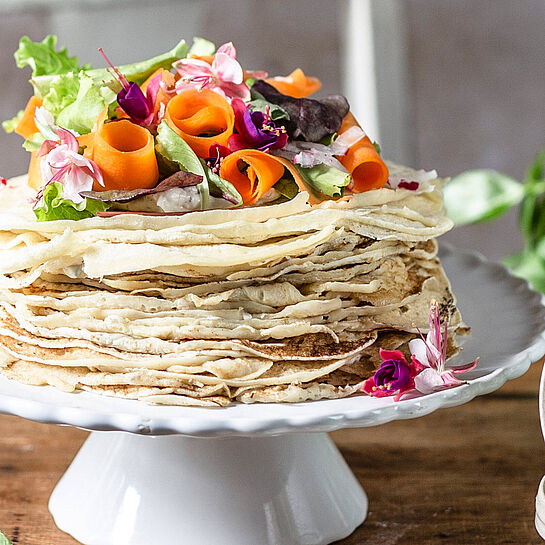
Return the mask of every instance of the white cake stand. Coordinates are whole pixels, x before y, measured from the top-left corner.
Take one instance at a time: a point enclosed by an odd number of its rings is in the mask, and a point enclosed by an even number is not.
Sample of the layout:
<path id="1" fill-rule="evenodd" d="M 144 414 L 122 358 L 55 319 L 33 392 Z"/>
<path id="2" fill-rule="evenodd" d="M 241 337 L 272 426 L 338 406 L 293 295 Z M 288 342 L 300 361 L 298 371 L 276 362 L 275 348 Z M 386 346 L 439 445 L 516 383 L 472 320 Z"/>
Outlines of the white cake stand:
<path id="1" fill-rule="evenodd" d="M 43 422 L 72 425 L 93 431 L 51 495 L 49 506 L 58 527 L 86 545 L 215 545 L 322 545 L 346 537 L 365 519 L 368 499 L 326 432 L 342 428 L 374 426 L 394 420 L 419 417 L 442 407 L 456 406 L 502 386 L 506 381 L 518 377 L 545 353 L 545 312 L 542 296 L 530 290 L 525 282 L 510 275 L 502 266 L 485 261 L 482 257 L 443 246 L 441 256 L 458 298 L 464 319 L 474 328 L 460 359 L 469 360 L 480 354 L 480 364 L 468 377 L 470 382 L 457 388 L 396 403 L 391 398 L 375 399 L 364 396 L 291 405 L 235 405 L 222 409 L 207 409 L 151 406 L 141 402 L 106 398 L 87 393 L 67 394 L 48 387 L 31 387 L 0 378 L 0 411 Z"/>

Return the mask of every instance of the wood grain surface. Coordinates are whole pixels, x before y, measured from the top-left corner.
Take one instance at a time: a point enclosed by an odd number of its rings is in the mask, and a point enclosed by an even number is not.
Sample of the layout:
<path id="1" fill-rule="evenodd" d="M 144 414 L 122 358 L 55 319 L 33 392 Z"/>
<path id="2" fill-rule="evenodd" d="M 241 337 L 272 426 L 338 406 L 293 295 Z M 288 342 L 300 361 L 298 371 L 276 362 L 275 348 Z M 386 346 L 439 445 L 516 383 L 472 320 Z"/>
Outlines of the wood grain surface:
<path id="1" fill-rule="evenodd" d="M 333 433 L 333 438 L 368 494 L 370 507 L 367 520 L 349 537 L 336 545 L 508 545 L 537 545 L 543 543 L 534 529 L 534 502 L 538 483 L 545 472 L 544 445 L 539 426 L 538 407 L 538 385 L 541 366 L 536 363 L 526 375 L 505 385 L 501 390 L 459 407 L 440 410 L 430 415 L 413 420 L 393 422 L 376 428 L 345 430 Z M 76 541 L 56 528 L 48 512 L 47 503 L 51 491 L 88 434 L 78 429 L 34 423 L 13 416 L 0 416 L 0 528 L 15 545 L 77 545 Z"/>

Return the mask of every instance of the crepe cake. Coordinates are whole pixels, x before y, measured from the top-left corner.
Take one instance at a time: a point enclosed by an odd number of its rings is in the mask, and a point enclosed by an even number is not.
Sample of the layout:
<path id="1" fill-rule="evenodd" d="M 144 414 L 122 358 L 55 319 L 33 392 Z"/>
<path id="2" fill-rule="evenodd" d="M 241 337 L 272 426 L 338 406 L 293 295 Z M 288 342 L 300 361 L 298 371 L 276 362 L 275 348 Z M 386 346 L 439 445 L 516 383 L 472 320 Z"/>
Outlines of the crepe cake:
<path id="1" fill-rule="evenodd" d="M 0 340 L 3 375 L 28 384 L 49 384 L 67 391 L 81 390 L 162 404 L 205 406 L 225 406 L 232 402 L 294 402 L 359 394 L 362 383 L 380 365 L 379 348 L 407 350 L 408 341 L 428 329 L 429 300 L 438 300 L 449 324 L 449 356 L 457 351 L 456 334 L 466 332 L 447 279 L 437 257 L 436 237 L 452 227 L 445 215 L 441 197 L 442 179 L 430 180 L 425 191 L 385 188 L 311 206 L 303 193 L 288 202 L 255 208 L 201 211 L 175 217 L 123 216 L 39 223 L 33 215 L 25 178 L 13 179 L 0 191 Z M 416 177 L 410 170 L 389 163 L 391 176 Z"/>
<path id="2" fill-rule="evenodd" d="M 344 96 L 310 97 L 322 84 L 299 69 L 286 76 L 269 77 L 262 71 L 243 70 L 232 42 L 217 47 L 207 40 L 196 39 L 190 49 L 182 39 L 170 52 L 119 68 L 101 51 L 109 68 L 93 68 L 56 47 L 56 37 L 48 36 L 40 43 L 23 36 L 15 56 L 19 67 L 31 67 L 34 93 L 24 110 L 2 125 L 23 137 L 31 156 L 28 176 L 0 184 L 0 370 L 6 377 L 30 384 L 52 385 L 70 392 L 81 390 L 162 404 L 216 407 L 235 402 L 293 402 L 364 394 L 361 387 L 381 363 L 381 349 L 408 352 L 408 342 L 429 330 L 430 301 L 436 301 L 449 330 L 445 357 L 457 351 L 456 335 L 467 331 L 437 255 L 436 238 L 451 228 L 442 203 L 443 181 L 433 172 L 416 171 L 383 161 L 378 147 L 357 123 Z"/>

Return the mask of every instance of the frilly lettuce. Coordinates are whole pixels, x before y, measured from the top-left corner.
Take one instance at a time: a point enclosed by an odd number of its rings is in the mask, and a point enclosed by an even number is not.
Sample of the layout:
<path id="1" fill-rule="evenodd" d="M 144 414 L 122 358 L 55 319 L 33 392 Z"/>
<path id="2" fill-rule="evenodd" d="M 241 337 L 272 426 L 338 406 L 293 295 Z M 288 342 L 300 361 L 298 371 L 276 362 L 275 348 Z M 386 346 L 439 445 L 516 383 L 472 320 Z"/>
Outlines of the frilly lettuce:
<path id="1" fill-rule="evenodd" d="M 98 211 L 103 211 L 109 208 L 111 204 L 87 198 L 77 204 L 70 200 L 63 198 L 63 187 L 61 183 L 57 182 L 52 182 L 44 188 L 42 196 L 34 210 L 34 212 L 38 221 L 67 220 L 78 220 L 91 217 L 96 216 Z"/>
<path id="2" fill-rule="evenodd" d="M 57 36 L 47 35 L 42 42 L 33 42 L 26 36 L 21 38 L 18 49 L 14 55 L 18 67 L 22 68 L 28 65 L 32 68 L 32 77 L 61 74 L 83 70 L 87 70 L 92 67 L 87 64 L 80 67 L 78 57 L 68 57 L 66 47 L 58 51 L 56 49 Z"/>
<path id="3" fill-rule="evenodd" d="M 189 50 L 188 55 L 205 56 L 212 55 L 216 52 L 216 47 L 214 43 L 210 41 L 200 37 L 195 37 L 193 40 L 193 44 Z"/>
<path id="4" fill-rule="evenodd" d="M 74 101 L 60 111 L 56 117 L 56 121 L 59 126 L 79 132 L 81 134 L 85 134 L 91 131 L 99 115 L 108 104 L 115 100 L 115 95 L 113 91 L 107 87 L 96 85 L 90 77 L 82 71 L 79 75 L 79 86 Z M 44 104 L 46 108 L 49 101 L 44 98 Z"/>
<path id="5" fill-rule="evenodd" d="M 2 122 L 2 126 L 5 132 L 8 133 L 12 133 L 15 129 L 19 123 L 23 116 L 24 112 L 25 111 L 21 110 L 13 118 Z"/>
<path id="6" fill-rule="evenodd" d="M 103 109 L 114 101 L 116 97 L 114 92 L 109 89 L 105 83 L 111 81 L 111 76 L 106 69 L 91 69 L 81 70 L 75 64 L 71 71 L 62 73 L 52 73 L 33 76 L 31 82 L 37 96 L 41 97 L 47 110 L 55 116 L 56 122 L 59 126 L 77 131 L 82 134 L 90 132 L 97 117 Z M 186 56 L 188 48 L 183 39 L 171 50 L 154 58 L 118 67 L 119 71 L 129 80 L 140 84 L 159 68 L 169 69 L 174 61 Z"/>

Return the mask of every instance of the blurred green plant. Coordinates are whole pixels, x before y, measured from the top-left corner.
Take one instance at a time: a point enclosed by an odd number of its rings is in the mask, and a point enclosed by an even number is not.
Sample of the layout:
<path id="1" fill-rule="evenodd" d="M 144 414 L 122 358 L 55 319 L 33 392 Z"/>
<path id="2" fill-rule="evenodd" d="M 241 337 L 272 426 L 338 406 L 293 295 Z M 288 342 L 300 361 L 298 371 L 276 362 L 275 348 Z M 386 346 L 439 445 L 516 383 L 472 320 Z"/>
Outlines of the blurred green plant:
<path id="1" fill-rule="evenodd" d="M 12 545 L 11 543 L 5 535 L 0 531 L 0 545 Z"/>
<path id="2" fill-rule="evenodd" d="M 499 217 L 512 208 L 520 204 L 519 227 L 525 244 L 521 252 L 505 257 L 503 261 L 517 276 L 527 279 L 534 289 L 545 293 L 545 151 L 541 151 L 537 156 L 535 162 L 530 166 L 522 183 L 506 175 L 493 170 L 486 169 L 467 171 L 453 178 L 445 187 L 444 196 L 448 215 L 458 226 L 493 220 Z"/>

